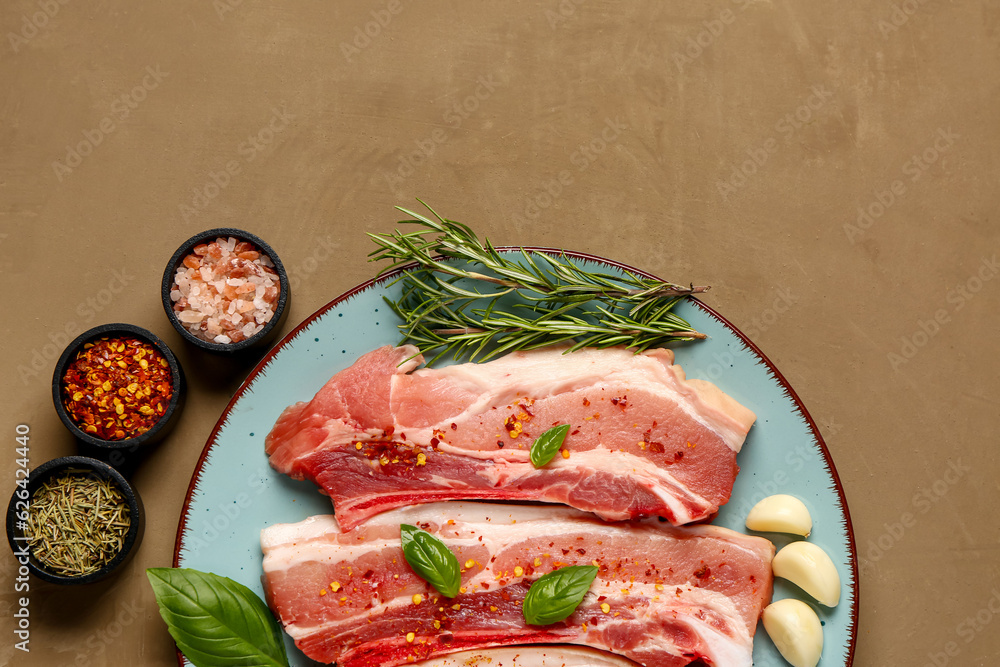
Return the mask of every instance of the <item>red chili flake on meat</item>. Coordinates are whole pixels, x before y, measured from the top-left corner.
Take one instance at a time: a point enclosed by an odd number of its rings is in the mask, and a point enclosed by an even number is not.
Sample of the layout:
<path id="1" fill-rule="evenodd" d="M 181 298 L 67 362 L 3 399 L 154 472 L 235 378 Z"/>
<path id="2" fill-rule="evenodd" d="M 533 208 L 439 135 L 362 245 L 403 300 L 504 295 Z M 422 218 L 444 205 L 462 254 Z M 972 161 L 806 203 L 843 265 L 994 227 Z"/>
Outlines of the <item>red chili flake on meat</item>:
<path id="1" fill-rule="evenodd" d="M 585 555 L 586 553 L 585 549 L 581 548 L 577 548 L 576 551 L 577 553 L 581 555 Z"/>
<path id="2" fill-rule="evenodd" d="M 439 443 L 440 442 L 438 438 L 437 437 L 433 437 L 430 439 L 430 443 L 432 447 L 436 447 Z"/>
<path id="3" fill-rule="evenodd" d="M 561 549 L 563 555 L 564 555 L 568 554 L 570 550 L 568 549 Z"/>
<path id="4" fill-rule="evenodd" d="M 480 584 L 485 590 L 489 590 L 490 584 L 487 582 L 481 582 L 481 584 Z"/>
<path id="5" fill-rule="evenodd" d="M 599 602 L 602 602 L 607 599 L 607 596 L 602 595 L 601 597 L 600 595 L 597 601 Z"/>
<path id="6" fill-rule="evenodd" d="M 504 449 L 505 444 L 503 441 L 499 440 L 498 439 L 497 444 L 498 448 L 502 449 L 503 447 Z"/>
<path id="7" fill-rule="evenodd" d="M 705 579 L 711 575 L 711 570 L 707 565 L 703 564 L 694 574 L 695 577 L 699 579 Z"/>
<path id="8" fill-rule="evenodd" d="M 612 404 L 617 406 L 619 402 L 619 399 L 615 397 L 614 397 L 610 399 L 610 401 Z"/>
<path id="9" fill-rule="evenodd" d="M 579 434 L 580 430 L 581 429 L 575 429 L 569 434 L 571 435 L 575 435 Z"/>
<path id="10" fill-rule="evenodd" d="M 756 578 L 754 575 L 750 575 L 749 577 L 749 581 L 752 583 L 754 583 L 756 582 Z"/>
<path id="11" fill-rule="evenodd" d="M 530 411 L 528 407 L 524 405 L 519 405 L 518 407 L 526 414 L 531 417 L 534 417 L 534 414 Z"/>
<path id="12" fill-rule="evenodd" d="M 586 398 L 583 399 L 583 404 L 585 407 L 590 405 L 590 401 Z"/>
<path id="13" fill-rule="evenodd" d="M 679 451 L 674 454 L 674 462 L 678 462 L 683 459 L 684 455 L 684 451 Z"/>
<path id="14" fill-rule="evenodd" d="M 385 429 L 384 433 L 387 438 L 391 436 L 394 432 L 394 426 L 391 426 L 386 429 Z"/>
<path id="15" fill-rule="evenodd" d="M 374 575 L 374 571 L 372 570 L 367 570 L 364 574 L 362 578 L 364 579 L 362 580 L 367 580 L 373 577 Z"/>
<path id="16" fill-rule="evenodd" d="M 656 442 L 648 442 L 648 448 L 650 452 L 657 453 L 664 453 L 665 449 L 662 443 Z"/>
<path id="17" fill-rule="evenodd" d="M 452 430 L 457 430 L 457 424 L 452 422 L 450 426 Z"/>

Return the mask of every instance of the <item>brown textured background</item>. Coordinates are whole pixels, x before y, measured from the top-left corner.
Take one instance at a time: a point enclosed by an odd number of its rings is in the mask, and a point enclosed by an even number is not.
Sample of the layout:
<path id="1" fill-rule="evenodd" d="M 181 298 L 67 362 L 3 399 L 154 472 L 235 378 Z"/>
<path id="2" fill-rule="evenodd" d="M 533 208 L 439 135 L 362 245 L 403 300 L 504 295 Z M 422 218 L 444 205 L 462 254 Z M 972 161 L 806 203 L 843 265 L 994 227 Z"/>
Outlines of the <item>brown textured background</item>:
<path id="1" fill-rule="evenodd" d="M 1 8 L 0 267 L 4 282 L 0 442 L 5 442 L 3 489 L 13 488 L 14 425 L 30 424 L 32 466 L 75 449 L 51 407 L 49 381 L 60 340 L 99 323 L 124 320 L 153 329 L 188 363 L 193 357 L 163 316 L 157 293 L 164 263 L 183 238 L 208 227 L 232 225 L 256 232 L 271 243 L 292 273 L 294 297 L 285 331 L 336 295 L 373 275 L 364 231 L 384 231 L 397 219 L 391 207 L 421 197 L 501 244 L 561 246 L 604 255 L 682 282 L 712 283 L 707 302 L 749 333 L 791 381 L 826 436 L 851 504 L 861 560 L 861 604 L 856 665 L 1000 664 L 1000 582 L 997 439 L 1000 374 L 998 248 L 1000 3 L 909 0 L 905 3 L 802 3 L 743 0 L 686 3 L 589 1 L 252 3 L 229 0 L 153 3 L 10 0 Z M 177 519 L 191 472 L 213 424 L 248 369 L 219 367 L 215 378 L 188 368 L 191 388 L 182 423 L 134 477 L 147 506 L 149 528 L 137 557 L 114 581 L 67 591 L 31 582 L 31 655 L 15 651 L 10 627 L 15 569 L 9 552 L 0 559 L 0 663 L 19 665 L 173 665 L 174 652 L 142 570 L 170 563 Z M 963 472 L 957 484 L 944 481 L 950 463 Z M 375 36 L 346 48 L 367 27 Z M 859 206 L 873 215 L 859 226 Z"/>

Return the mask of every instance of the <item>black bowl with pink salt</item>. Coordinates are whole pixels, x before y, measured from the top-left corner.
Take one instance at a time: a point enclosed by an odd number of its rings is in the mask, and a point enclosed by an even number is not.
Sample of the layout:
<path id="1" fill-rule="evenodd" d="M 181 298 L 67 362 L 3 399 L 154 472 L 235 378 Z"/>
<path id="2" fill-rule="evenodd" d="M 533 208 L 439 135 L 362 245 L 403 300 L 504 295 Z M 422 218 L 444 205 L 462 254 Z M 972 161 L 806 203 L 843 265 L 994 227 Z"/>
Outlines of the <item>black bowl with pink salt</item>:
<path id="1" fill-rule="evenodd" d="M 230 228 L 218 228 L 202 232 L 185 241 L 172 256 L 164 272 L 161 292 L 164 309 L 171 322 L 184 339 L 196 346 L 217 353 L 229 354 L 266 345 L 276 336 L 287 311 L 290 295 L 288 277 L 280 260 L 271 247 L 258 237 L 246 231 Z"/>

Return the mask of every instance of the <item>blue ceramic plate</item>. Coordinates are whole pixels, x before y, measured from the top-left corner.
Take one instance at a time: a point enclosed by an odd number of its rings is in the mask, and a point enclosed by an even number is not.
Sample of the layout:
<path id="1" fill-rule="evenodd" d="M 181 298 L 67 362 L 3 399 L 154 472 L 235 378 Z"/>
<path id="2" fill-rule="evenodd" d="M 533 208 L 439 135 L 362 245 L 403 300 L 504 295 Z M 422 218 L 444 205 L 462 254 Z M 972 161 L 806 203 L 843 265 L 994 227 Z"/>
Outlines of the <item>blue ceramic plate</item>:
<path id="1" fill-rule="evenodd" d="M 245 584 L 263 597 L 259 530 L 275 523 L 297 522 L 311 515 L 333 513 L 328 499 L 311 482 L 297 482 L 270 469 L 264 451 L 264 438 L 282 410 L 295 401 L 309 401 L 334 373 L 352 364 L 359 356 L 379 346 L 398 343 L 397 318 L 382 299 L 396 296 L 396 287 L 387 287 L 396 273 L 362 285 L 338 297 L 303 322 L 267 354 L 236 393 L 211 434 L 192 477 L 177 532 L 173 565 L 218 573 Z M 742 532 L 747 511 L 761 498 L 779 492 L 802 498 L 814 518 L 814 530 L 809 540 L 825 549 L 838 567 L 843 585 L 841 603 L 832 610 L 818 605 L 789 583 L 776 579 L 774 598 L 799 597 L 815 607 L 825 627 L 825 644 L 820 667 L 849 667 L 853 663 L 858 607 L 857 565 L 854 538 L 844 494 L 831 457 L 812 419 L 782 375 L 751 341 L 710 308 L 692 299 L 677 307 L 677 312 L 710 339 L 676 347 L 676 358 L 690 377 L 710 380 L 759 415 L 737 460 L 741 468 L 729 503 L 720 512 L 715 523 Z M 760 625 L 755 638 L 755 666 L 778 667 L 786 665 Z M 625 269 L 645 276 L 641 271 L 593 256 L 567 252 L 585 267 L 614 273 Z M 292 666 L 314 665 L 285 636 Z M 766 534 L 780 548 L 792 539 L 786 536 Z"/>

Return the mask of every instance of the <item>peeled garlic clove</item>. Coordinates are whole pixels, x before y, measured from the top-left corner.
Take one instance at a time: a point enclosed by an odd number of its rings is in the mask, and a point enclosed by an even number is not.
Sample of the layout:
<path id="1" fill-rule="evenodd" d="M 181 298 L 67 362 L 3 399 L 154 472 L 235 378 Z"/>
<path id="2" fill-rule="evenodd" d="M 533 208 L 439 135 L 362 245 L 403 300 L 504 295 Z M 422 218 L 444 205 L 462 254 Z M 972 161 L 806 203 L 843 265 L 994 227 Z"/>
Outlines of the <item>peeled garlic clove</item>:
<path id="1" fill-rule="evenodd" d="M 788 533 L 808 537 L 812 529 L 812 518 L 804 503 L 796 497 L 779 493 L 763 499 L 754 506 L 749 513 L 746 520 L 746 527 L 752 531 Z"/>
<path id="2" fill-rule="evenodd" d="M 839 603 L 841 584 L 837 569 L 827 553 L 821 548 L 811 542 L 799 541 L 790 544 L 780 550 L 772 561 L 772 570 L 774 575 L 785 579 L 797 585 L 822 604 L 833 608 Z"/>
<path id="3" fill-rule="evenodd" d="M 773 603 L 763 610 L 763 624 L 768 635 L 784 659 L 794 667 L 816 667 L 821 657 L 823 645 L 823 631 L 820 620 L 813 609 L 801 601 L 794 599 L 784 599 Z"/>

